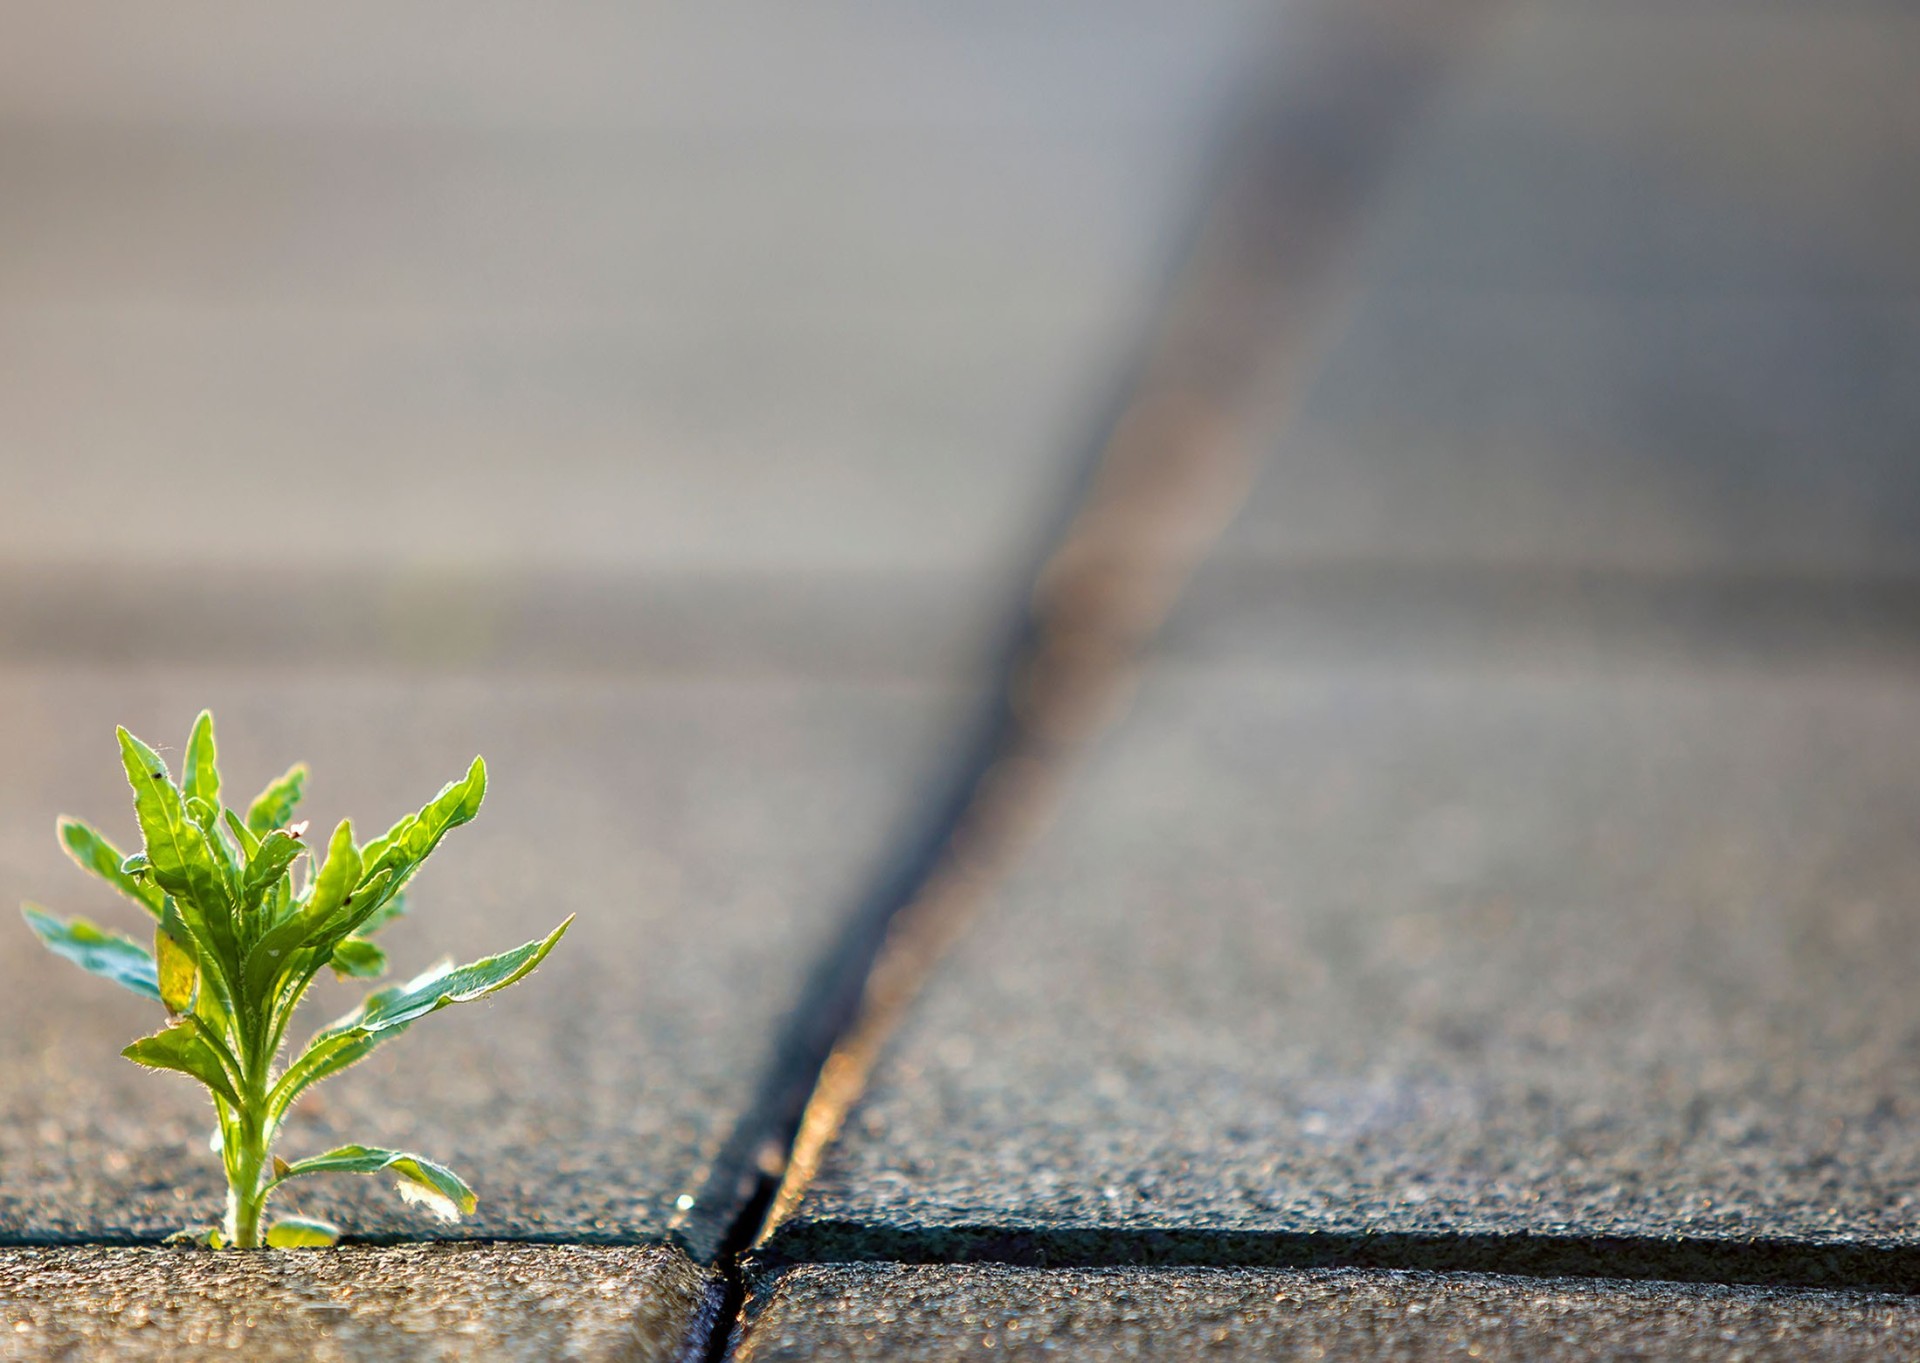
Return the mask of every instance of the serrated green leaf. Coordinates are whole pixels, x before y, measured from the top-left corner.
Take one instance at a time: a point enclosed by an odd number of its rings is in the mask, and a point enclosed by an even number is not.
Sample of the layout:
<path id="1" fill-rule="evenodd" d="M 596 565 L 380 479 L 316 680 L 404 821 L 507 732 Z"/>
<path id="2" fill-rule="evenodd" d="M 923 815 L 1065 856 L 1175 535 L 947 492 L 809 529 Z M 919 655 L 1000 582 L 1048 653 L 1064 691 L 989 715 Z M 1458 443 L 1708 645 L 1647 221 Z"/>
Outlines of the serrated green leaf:
<path id="1" fill-rule="evenodd" d="M 237 1107 L 240 1101 L 218 1054 L 190 1022 L 180 1022 L 152 1036 L 140 1039 L 122 1050 L 121 1055 L 146 1067 L 172 1070 L 190 1075 Z"/>
<path id="2" fill-rule="evenodd" d="M 126 775 L 134 791 L 136 812 L 146 843 L 152 876 L 163 890 L 183 901 L 182 912 L 211 940 L 228 950 L 232 944 L 225 913 L 230 910 L 221 869 L 204 831 L 189 818 L 181 792 L 171 782 L 160 756 L 122 727 L 118 731 Z"/>
<path id="3" fill-rule="evenodd" d="M 304 763 L 297 763 L 284 774 L 266 787 L 250 804 L 246 817 L 247 826 L 258 836 L 263 837 L 272 830 L 287 827 L 302 796 L 308 769 Z"/>
<path id="4" fill-rule="evenodd" d="M 268 1230 L 265 1237 L 268 1247 L 278 1249 L 324 1248 L 336 1245 L 342 1233 L 339 1227 L 322 1220 L 298 1217 L 285 1217 L 275 1222 Z"/>
<path id="5" fill-rule="evenodd" d="M 382 870 L 392 870 L 397 890 L 450 830 L 473 820 L 484 799 L 487 775 L 484 760 L 476 756 L 464 779 L 449 783 L 417 813 L 404 818 L 363 850 L 364 875 L 368 878 Z"/>
<path id="6" fill-rule="evenodd" d="M 156 917 L 161 913 L 164 893 L 158 885 L 138 878 L 125 868 L 129 859 L 98 832 L 79 820 L 62 815 L 58 822 L 60 841 L 70 857 L 82 868 L 102 879 Z"/>
<path id="7" fill-rule="evenodd" d="M 334 946 L 329 963 L 332 969 L 341 977 L 376 979 L 386 971 L 387 956 L 380 947 L 360 937 L 349 936 Z"/>
<path id="8" fill-rule="evenodd" d="M 409 1200 L 424 1201 L 446 1220 L 457 1220 L 460 1214 L 471 1214 L 478 1202 L 470 1186 L 449 1168 L 411 1153 L 349 1144 L 315 1157 L 293 1162 L 273 1186 L 290 1179 L 324 1173 L 374 1174 L 390 1170 L 402 1179 L 401 1191 Z"/>
<path id="9" fill-rule="evenodd" d="M 270 1097 L 270 1114 L 277 1119 L 305 1089 L 357 1063 L 382 1042 L 403 1032 L 412 1022 L 443 1007 L 476 1000 L 511 985 L 535 969 L 574 921 L 571 915 L 547 937 L 457 969 L 438 967 L 407 982 L 370 994 L 358 1008 L 317 1033 L 277 1083 Z"/>
<path id="10" fill-rule="evenodd" d="M 167 913 L 156 928 L 154 957 L 160 998 L 171 1014 L 180 1015 L 191 1011 L 197 995 L 199 972 L 196 953 L 173 904 L 169 900 Z"/>
<path id="11" fill-rule="evenodd" d="M 30 927 L 49 950 L 86 970 L 114 982 L 151 1001 L 162 1001 L 154 958 L 143 946 L 125 937 L 102 930 L 82 917 L 64 921 L 34 905 L 25 905 L 22 913 Z"/>
<path id="12" fill-rule="evenodd" d="M 269 1096 L 268 1111 L 270 1120 L 278 1121 L 306 1089 L 341 1072 L 362 1060 L 384 1041 L 403 1032 L 406 1028 L 400 1027 L 376 1034 L 355 1030 L 313 1040 L 275 1085 Z"/>
<path id="13" fill-rule="evenodd" d="M 360 1029 L 372 1033 L 407 1024 L 449 1005 L 473 1001 L 508 987 L 532 971 L 565 933 L 573 920 L 572 914 L 545 938 L 460 967 L 431 969 L 400 987 L 371 996 L 360 1007 L 323 1031 L 321 1035 Z"/>
<path id="14" fill-rule="evenodd" d="M 203 710 L 196 719 L 190 734 L 183 763 L 182 792 L 188 800 L 199 799 L 217 812 L 219 803 L 220 779 L 217 767 L 213 720 L 210 710 Z"/>

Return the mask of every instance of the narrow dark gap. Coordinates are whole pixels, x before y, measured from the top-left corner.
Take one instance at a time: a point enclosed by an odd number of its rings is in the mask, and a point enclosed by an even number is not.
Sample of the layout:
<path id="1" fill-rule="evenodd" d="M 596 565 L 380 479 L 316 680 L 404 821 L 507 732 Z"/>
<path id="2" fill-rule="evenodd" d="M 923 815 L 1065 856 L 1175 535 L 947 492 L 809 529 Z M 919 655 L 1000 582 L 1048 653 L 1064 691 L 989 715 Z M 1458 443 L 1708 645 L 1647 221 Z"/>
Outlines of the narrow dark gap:
<path id="1" fill-rule="evenodd" d="M 688 1245 L 698 1259 L 708 1246 L 722 1287 L 705 1343 L 705 1360 L 724 1363 L 747 1293 L 744 1259 L 766 1222 L 805 1111 L 829 1056 L 857 1019 L 865 987 L 885 944 L 889 928 L 927 885 L 1000 757 L 1017 745 L 1023 727 L 1014 696 L 1048 625 L 1034 608 L 1034 588 L 1086 502 L 1101 468 L 1112 435 L 1150 363 L 1155 338 L 1151 330 L 1139 338 L 1118 382 L 1089 420 L 1084 446 L 1071 463 L 1060 495 L 1022 574 L 990 667 L 983 700 L 946 759 L 925 803 L 903 825 L 834 942 L 812 968 L 758 1086 L 756 1099 L 724 1147 L 695 1205 L 738 1208 L 718 1231 L 694 1222 Z M 1161 298 L 1149 315 L 1162 315 L 1206 216 L 1203 210 L 1178 234 L 1159 271 Z M 1206 207 L 1213 202 L 1212 183 L 1226 173 L 1223 163 L 1207 165 L 1192 201 Z"/>
<path id="2" fill-rule="evenodd" d="M 1237 474 L 1297 376 L 1294 362 L 1344 259 L 1357 216 L 1399 140 L 1498 1 L 1458 0 L 1416 23 L 1393 5 L 1362 17 L 1332 5 L 1273 44 L 1274 69 L 1249 73 L 1249 85 L 1223 104 L 1227 118 L 1189 203 L 1193 209 L 1160 276 L 1160 298 L 1113 395 L 1092 421 L 1064 498 L 1020 582 L 982 707 L 927 801 L 907 824 L 830 948 L 812 969 L 762 1075 L 755 1100 L 724 1146 L 681 1234 L 684 1246 L 717 1271 L 721 1285 L 704 1347 L 711 1363 L 726 1359 L 747 1298 L 749 1272 L 768 1260 L 755 1248 L 774 1206 L 829 1060 L 854 1032 L 892 929 L 945 868 L 950 848 L 1022 801 L 992 783 L 1009 758 L 1056 769 L 1100 722 L 1109 692 L 1131 668 L 1202 552 L 1238 502 Z M 1153 521 L 1167 532 L 1140 545 L 1111 533 L 1115 522 L 1134 528 Z M 985 840 L 1009 846 L 1004 827 Z"/>
<path id="3" fill-rule="evenodd" d="M 1358 1269 L 1500 1274 L 1519 1277 L 1665 1281 L 1680 1283 L 1920 1294 L 1920 1246 L 1771 1239 L 1728 1240 L 1697 1237 L 1451 1232 L 1311 1232 L 1077 1227 L 1022 1231 L 992 1225 L 891 1228 L 859 1223 L 814 1222 L 784 1237 L 779 1256 L 757 1255 L 755 1269 L 766 1274 L 797 1263 L 879 1262 L 910 1265 L 994 1265 L 1051 1269 L 1170 1268 Z"/>

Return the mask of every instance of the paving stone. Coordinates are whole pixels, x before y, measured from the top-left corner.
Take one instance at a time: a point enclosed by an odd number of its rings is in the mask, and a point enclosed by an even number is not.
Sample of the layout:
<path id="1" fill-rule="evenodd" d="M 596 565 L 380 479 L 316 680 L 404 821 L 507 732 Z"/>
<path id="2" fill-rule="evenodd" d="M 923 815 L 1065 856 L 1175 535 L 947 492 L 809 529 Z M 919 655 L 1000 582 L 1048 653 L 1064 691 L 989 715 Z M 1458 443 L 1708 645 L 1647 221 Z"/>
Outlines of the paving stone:
<path id="1" fill-rule="evenodd" d="M 1290 563 L 1370 559 L 1407 564 L 1591 569 L 1679 575 L 1913 576 L 1920 571 L 1920 477 L 1909 454 L 1920 434 L 1920 398 L 1906 378 L 1920 361 L 1920 312 L 1901 297 L 1871 299 L 1827 294 L 1636 298 L 1610 292 L 1554 296 L 1492 290 L 1444 292 L 1380 289 L 1362 297 L 1224 546 L 1226 553 Z"/>
<path id="2" fill-rule="evenodd" d="M 1916 1282 L 1920 1011 L 1906 969 L 1919 945 L 1920 846 L 1912 837 L 1920 713 L 1914 670 L 1635 662 L 1592 667 L 1344 665 L 1298 658 L 1266 667 L 1198 668 L 1166 660 L 1073 788 L 1057 821 L 928 985 L 776 1250 L 795 1257 L 1290 1261 L 1320 1245 L 1399 1267 L 1471 1260 L 1492 1267 L 1636 1262 L 1667 1277 L 1710 1273 L 1772 1281 Z"/>
<path id="3" fill-rule="evenodd" d="M 577 911 L 576 928 L 537 975 L 489 1005 L 449 1011 L 323 1090 L 288 1127 L 285 1149 L 310 1153 L 351 1140 L 421 1149 L 465 1172 L 483 1197 L 478 1217 L 458 1233 L 573 1240 L 652 1239 L 679 1223 L 706 1250 L 736 1204 L 688 1210 L 732 1126 L 746 1118 L 784 1017 L 940 755 L 965 691 L 928 684 L 713 675 L 401 674 L 365 665 L 323 669 L 47 666 L 0 668 L 10 766 L 0 792 L 0 893 L 136 931 L 138 915 L 65 862 L 52 833 L 57 811 L 88 817 L 125 847 L 135 835 L 111 740 L 117 721 L 176 751 L 197 705 L 214 707 L 231 782 L 251 791 L 297 758 L 312 763 L 311 818 L 322 829 L 346 814 L 378 827 L 421 802 L 480 751 L 491 763 L 488 808 L 439 851 L 389 945 L 402 978 L 449 952 L 471 957 L 526 942 Z M 118 1048 L 162 1022 L 156 1010 L 49 957 L 18 922 L 0 935 L 0 983 L 15 1021 L 0 1042 L 0 1235 L 10 1239 L 152 1238 L 219 1213 L 218 1162 L 205 1151 L 211 1111 L 190 1082 L 141 1071 L 118 1057 Z M 441 1233 L 374 1180 L 311 1181 L 286 1203 L 373 1236 Z M 348 1007 L 356 991 L 325 981 L 310 1026 Z"/>
<path id="4" fill-rule="evenodd" d="M 1920 1348 L 1920 1304 L 1906 1296 L 1408 1272 L 1083 1269 L 1032 1270 L 997 1266 L 923 1267 L 876 1265 L 795 1266 L 762 1285 L 751 1304 L 739 1363 L 797 1360 L 1215 1359 L 1332 1358 L 1361 1363 L 1454 1359 L 1503 1360 L 1723 1360 L 1878 1359 Z"/>
<path id="5" fill-rule="evenodd" d="M 259 26 L 210 3 L 141 38 L 103 10 L 17 17 L 0 87 L 0 422 L 10 494 L 0 512 L 8 559 L 65 563 L 579 568 L 977 570 L 1020 560 L 1062 496 L 1061 450 L 1074 450 L 1148 318 L 1259 7 L 1219 0 L 1171 20 L 1143 4 L 1080 24 L 1015 8 L 909 21 L 864 7 L 726 25 L 641 12 L 462 24 L 459 45 L 443 41 L 449 18 L 430 2 Z M 112 499 L 171 529 L 164 539 L 103 534 L 97 508 Z M 296 486 L 305 534 L 287 535 L 282 517 Z"/>
<path id="6" fill-rule="evenodd" d="M 1372 225 L 1386 280 L 1409 287 L 1690 293 L 1911 290 L 1920 280 L 1920 183 L 1910 169 L 1920 148 L 1919 100 L 1904 73 L 1920 50 L 1920 23 L 1899 5 L 1599 5 L 1577 2 L 1514 5 L 1475 63 L 1454 82 Z"/>
<path id="7" fill-rule="evenodd" d="M 327 1253 L 229 1254 L 153 1249 L 0 1249 L 0 1358 L 21 1363 L 95 1357 L 155 1362 L 226 1357 L 328 1363 L 459 1359 L 503 1363 L 513 1360 L 624 1363 L 679 1359 L 709 1325 L 713 1288 L 706 1274 L 672 1249 L 493 1244 L 344 1249 Z"/>
<path id="8" fill-rule="evenodd" d="M 1446 92 L 1384 186 L 1354 273 L 1356 295 L 1346 336 L 1330 349 L 1268 473 L 1227 542 L 1230 552 L 1300 562 L 1326 559 L 1720 574 L 1914 574 L 1920 570 L 1920 480 L 1908 455 L 1920 431 L 1913 384 L 1920 211 L 1920 95 L 1906 75 L 1920 51 L 1920 23 L 1889 7 L 1514 6 Z"/>
<path id="9" fill-rule="evenodd" d="M 64 809 L 130 835 L 110 742 L 114 722 L 176 745 L 195 710 L 213 706 L 236 784 L 312 761 L 316 818 L 386 819 L 485 752 L 495 777 L 483 822 L 444 850 L 392 942 L 400 968 L 520 943 L 577 910 L 575 932 L 533 981 L 325 1089 L 287 1132 L 290 1150 L 356 1137 L 427 1148 L 473 1177 L 483 1210 L 460 1234 L 574 1241 L 682 1239 L 705 1259 L 741 1203 L 739 1149 L 803 991 L 927 793 L 981 688 L 1008 589 L 1075 478 L 1086 426 L 1150 313 L 1255 9 L 1225 2 L 1171 21 L 1148 5 L 1090 31 L 1015 7 L 959 24 L 842 12 L 813 27 L 622 15 L 459 26 L 430 4 L 369 9 L 351 45 L 317 38 L 300 15 L 264 29 L 209 3 L 142 38 L 96 10 L 22 19 L 0 86 L 0 412 L 9 496 L 1 507 L 0 702 L 12 764 L 0 786 L 0 894 L 130 925 L 58 858 L 50 823 Z M 150 1239 L 218 1209 L 205 1112 L 189 1088 L 137 1073 L 114 1053 L 157 1019 L 48 960 L 21 927 L 0 936 L 0 990 L 27 1020 L 0 1040 L 0 1239 Z M 437 1232 L 369 1181 L 304 1191 L 298 1205 L 375 1239 Z"/>

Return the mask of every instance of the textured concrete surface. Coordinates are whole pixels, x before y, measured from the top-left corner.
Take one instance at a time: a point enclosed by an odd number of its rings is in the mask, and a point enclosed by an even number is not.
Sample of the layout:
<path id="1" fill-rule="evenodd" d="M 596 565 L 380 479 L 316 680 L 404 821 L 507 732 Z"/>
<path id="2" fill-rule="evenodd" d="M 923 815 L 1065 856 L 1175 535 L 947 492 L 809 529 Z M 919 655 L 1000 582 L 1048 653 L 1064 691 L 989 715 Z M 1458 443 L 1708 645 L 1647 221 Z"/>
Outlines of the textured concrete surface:
<path id="1" fill-rule="evenodd" d="M 520 943 L 577 910 L 575 932 L 538 976 L 488 1007 L 443 1015 L 310 1103 L 287 1133 L 288 1154 L 353 1138 L 419 1147 L 470 1175 L 483 1201 L 466 1234 L 598 1241 L 682 1233 L 704 1255 L 740 1204 L 712 1161 L 752 1108 L 805 980 L 920 801 L 978 689 L 1010 587 L 1072 482 L 1084 432 L 1151 311 L 1259 7 L 1225 2 L 1173 18 L 1147 4 L 1090 25 L 1013 6 L 948 19 L 861 8 L 736 24 L 669 11 L 458 19 L 431 3 L 257 20 L 208 2 L 147 28 L 97 9 L 10 13 L 0 101 L 0 242 L 0 733 L 12 758 L 0 791 L 0 895 L 135 925 L 59 859 L 51 820 L 64 809 L 130 835 L 109 741 L 116 721 L 171 745 L 200 705 L 212 704 L 236 785 L 310 760 L 316 822 L 350 813 L 378 827 L 484 752 L 495 776 L 487 813 L 439 856 L 391 943 L 399 969 Z M 136 1072 L 114 1052 L 158 1019 L 40 953 L 23 927 L 0 935 L 0 995 L 13 1001 L 0 1050 L 0 1239 L 151 1238 L 217 1207 L 205 1112 L 188 1083 Z M 305 1188 L 289 1204 L 378 1238 L 436 1231 L 371 1180 Z"/>
<path id="2" fill-rule="evenodd" d="M 711 1285 L 704 1272 L 671 1249 L 496 1244 L 248 1254 L 149 1249 L 0 1249 L 0 1359 L 25 1363 L 98 1357 L 147 1363 L 223 1358 L 331 1363 L 472 1360 L 476 1363 L 637 1363 L 677 1359 L 708 1324 Z"/>
<path id="3" fill-rule="evenodd" d="M 1553 1360 L 1570 1363 L 1648 1359 L 1795 1363 L 1799 1360 L 1866 1360 L 1905 1356 L 1920 1348 L 1920 1304 L 1901 1296 L 1407 1273 L 1210 1270 L 1028 1270 L 988 1266 L 837 1265 L 796 1267 L 759 1286 L 750 1305 L 740 1363 L 773 1363 L 777 1360 L 900 1360 L 1329 1359 L 1358 1363 L 1426 1363 L 1430 1360 Z"/>
<path id="4" fill-rule="evenodd" d="M 1920 846 L 1913 838 L 1920 693 L 1914 672 L 1636 666 L 1590 672 L 1516 667 L 1183 669 L 1167 661 L 1071 793 L 1059 820 L 928 987 L 781 1246 L 789 1253 L 884 1253 L 849 1222 L 900 1234 L 894 1257 L 968 1251 L 942 1228 L 985 1227 L 1028 1233 L 1041 1256 L 1053 1231 L 1095 1262 L 1183 1252 L 1222 1231 L 1242 1234 L 1237 1253 L 1297 1253 L 1302 1235 L 1448 1235 L 1470 1241 L 1519 1235 L 1918 1244 L 1920 1013 L 1907 968 L 1920 946 Z M 1881 1269 L 1912 1278 L 1911 1254 Z"/>
<path id="5" fill-rule="evenodd" d="M 1320 559 L 1718 573 L 1905 574 L 1920 572 L 1920 475 L 1910 454 L 1920 433 L 1920 398 L 1909 378 L 1919 357 L 1920 97 L 1908 75 L 1920 56 L 1920 22 L 1895 6 L 1513 5 L 1412 142 L 1370 222 L 1351 321 L 1229 543 L 1235 553 L 1296 563 Z"/>
<path id="6" fill-rule="evenodd" d="M 315 1096 L 283 1138 L 289 1156 L 352 1140 L 418 1149 L 461 1170 L 481 1193 L 479 1216 L 458 1233 L 581 1239 L 654 1237 L 688 1216 L 677 1200 L 701 1194 L 707 1164 L 748 1105 L 786 1008 L 941 752 L 960 692 L 918 683 L 812 682 L 756 676 L 632 677 L 562 673 L 397 675 L 375 670 L 44 667 L 0 668 L 9 767 L 0 789 L 0 899 L 28 899 L 134 931 L 140 916 L 66 862 L 52 832 L 57 811 L 90 818 L 124 846 L 133 839 L 132 814 L 111 746 L 116 721 L 177 751 L 196 706 L 214 707 L 230 782 L 249 793 L 296 758 L 311 762 L 310 815 L 318 828 L 349 814 L 376 832 L 483 752 L 492 772 L 486 809 L 439 850 L 388 943 L 401 978 L 449 952 L 467 959 L 539 936 L 570 912 L 580 921 L 539 973 L 489 1003 L 443 1012 Z M 156 1009 L 45 954 L 21 923 L 0 932 L 0 989 L 13 1019 L 0 1042 L 0 1237 L 159 1236 L 219 1211 L 218 1161 L 205 1150 L 211 1112 L 190 1080 L 137 1070 L 117 1050 L 162 1022 Z M 383 1179 L 308 1180 L 287 1207 L 332 1218 L 360 1234 L 431 1235 L 443 1228 L 397 1200 Z M 358 991 L 326 978 L 309 1008 L 312 1028 L 347 1008 Z M 697 1243 L 712 1234 L 731 1206 L 692 1209 Z"/>
<path id="7" fill-rule="evenodd" d="M 1920 1284 L 1919 1009 L 1907 969 L 1919 949 L 1920 673 L 1913 645 L 1920 544 L 1911 308 L 1916 88 L 1904 77 L 1920 28 L 1883 8 L 1519 6 L 1507 12 L 1407 150 L 1357 263 L 1351 321 L 1149 668 L 1134 707 L 1072 787 L 1058 818 L 926 989 L 775 1248 L 791 1256 L 1515 1267 L 1758 1281 Z"/>

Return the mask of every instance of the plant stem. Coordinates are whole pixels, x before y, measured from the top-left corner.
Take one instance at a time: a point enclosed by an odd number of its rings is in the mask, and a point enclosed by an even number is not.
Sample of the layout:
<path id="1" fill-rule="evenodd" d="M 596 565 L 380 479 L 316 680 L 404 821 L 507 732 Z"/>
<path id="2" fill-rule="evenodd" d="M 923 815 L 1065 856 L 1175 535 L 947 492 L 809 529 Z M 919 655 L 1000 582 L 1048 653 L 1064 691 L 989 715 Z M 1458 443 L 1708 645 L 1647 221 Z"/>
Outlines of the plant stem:
<path id="1" fill-rule="evenodd" d="M 257 1092 L 258 1085 L 248 1084 L 235 1126 L 236 1146 L 227 1150 L 228 1200 L 225 1233 L 228 1244 L 237 1248 L 258 1248 L 261 1244 L 261 1223 L 268 1195 L 262 1187 L 267 1164 L 269 1139 L 266 1130 L 264 1093 Z"/>

